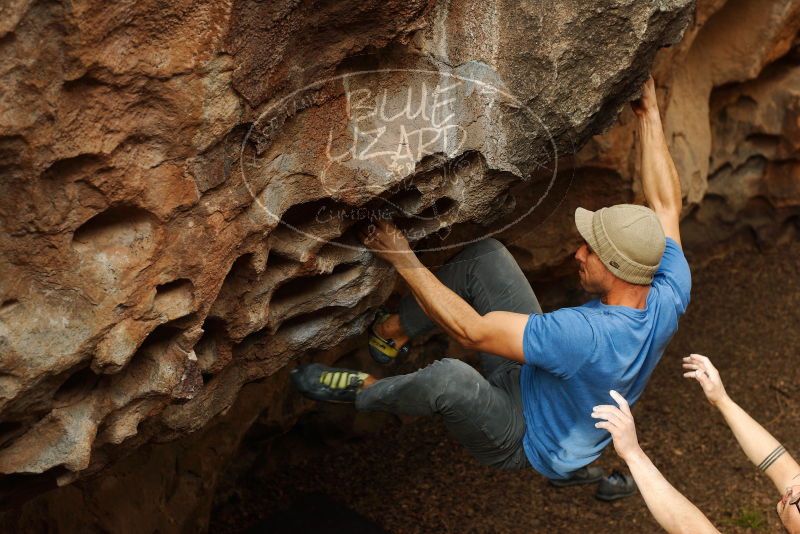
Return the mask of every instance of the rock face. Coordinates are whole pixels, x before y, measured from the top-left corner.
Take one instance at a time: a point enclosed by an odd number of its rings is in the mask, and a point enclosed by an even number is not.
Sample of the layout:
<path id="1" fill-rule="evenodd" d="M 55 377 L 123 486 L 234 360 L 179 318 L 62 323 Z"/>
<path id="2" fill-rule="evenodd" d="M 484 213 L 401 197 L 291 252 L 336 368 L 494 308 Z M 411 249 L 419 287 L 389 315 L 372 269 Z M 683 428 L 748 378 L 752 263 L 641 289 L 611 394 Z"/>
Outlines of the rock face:
<path id="1" fill-rule="evenodd" d="M 800 38 L 800 1 L 790 0 L 766 2 L 709 0 L 698 3 L 695 19 L 681 43 L 658 53 L 653 67 L 667 140 L 680 175 L 685 201 L 682 235 L 684 246 L 696 264 L 709 257 L 708 250 L 742 232 L 753 235 L 759 243 L 769 244 L 789 235 L 797 227 L 800 210 L 800 178 L 798 174 L 800 107 Z M 573 272 L 571 255 L 580 243 L 571 215 L 577 205 L 593 209 L 620 202 L 643 202 L 639 176 L 638 149 L 633 112 L 625 108 L 614 127 L 590 140 L 573 158 L 563 161 L 559 171 L 565 176 L 564 203 L 554 215 L 534 230 L 519 224 L 501 235 L 531 280 L 553 280 Z M 539 193 L 532 188 L 515 186 L 513 193 L 521 206 L 537 200 Z"/>
<path id="2" fill-rule="evenodd" d="M 571 211 L 640 199 L 633 116 L 625 107 L 652 66 L 657 81 L 664 123 L 687 198 L 682 237 L 690 254 L 745 230 L 771 243 L 800 215 L 798 0 L 704 0 L 695 8 L 689 1 L 511 2 L 297 2 L 49 3 L 15 0 L 1 8 L 0 207 L 0 464 L 6 496 L 23 499 L 56 485 L 84 479 L 32 500 L 9 524 L 33 528 L 51 520 L 69 531 L 193 531 L 204 528 L 215 484 L 237 449 L 248 427 L 283 428 L 308 406 L 285 390 L 287 364 L 298 359 L 356 358 L 373 311 L 394 289 L 394 274 L 356 245 L 353 225 L 365 218 L 393 213 L 434 266 L 467 240 L 497 232 L 530 277 L 563 294 L 577 240 Z"/>
<path id="3" fill-rule="evenodd" d="M 15 492 L 75 481 L 150 441 L 168 441 L 196 431 L 232 406 L 243 384 L 272 375 L 301 354 L 336 346 L 360 332 L 393 288 L 393 273 L 357 245 L 352 227 L 363 218 L 392 212 L 413 238 L 433 247 L 457 222 L 489 223 L 511 212 L 515 202 L 508 192 L 515 183 L 548 184 L 541 171 L 609 125 L 642 83 L 658 48 L 679 42 L 694 10 L 691 0 L 571 2 L 310 2 L 215 1 L 158 3 L 46 2 L 15 0 L 2 7 L 2 107 L 0 111 L 0 209 L 3 231 L 0 237 L 0 473 L 13 477 Z"/>

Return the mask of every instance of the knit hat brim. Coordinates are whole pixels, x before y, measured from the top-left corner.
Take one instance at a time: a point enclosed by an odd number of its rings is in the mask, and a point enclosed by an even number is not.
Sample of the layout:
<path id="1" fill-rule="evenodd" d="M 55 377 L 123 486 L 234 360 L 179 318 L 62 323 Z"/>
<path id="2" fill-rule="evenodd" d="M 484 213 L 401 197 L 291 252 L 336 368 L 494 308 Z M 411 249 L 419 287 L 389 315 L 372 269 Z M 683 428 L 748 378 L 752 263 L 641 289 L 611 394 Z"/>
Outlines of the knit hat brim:
<path id="1" fill-rule="evenodd" d="M 585 208 L 578 207 L 575 212 L 575 224 L 580 234 L 593 250 L 597 250 L 597 241 L 595 238 L 592 226 L 593 217 L 595 212 L 584 209 Z"/>
<path id="2" fill-rule="evenodd" d="M 611 241 L 602 226 L 602 210 L 595 212 L 578 207 L 575 212 L 575 224 L 580 234 L 609 271 L 617 277 L 629 283 L 640 285 L 646 285 L 650 284 L 659 265 L 650 266 L 638 263 L 623 255 Z"/>

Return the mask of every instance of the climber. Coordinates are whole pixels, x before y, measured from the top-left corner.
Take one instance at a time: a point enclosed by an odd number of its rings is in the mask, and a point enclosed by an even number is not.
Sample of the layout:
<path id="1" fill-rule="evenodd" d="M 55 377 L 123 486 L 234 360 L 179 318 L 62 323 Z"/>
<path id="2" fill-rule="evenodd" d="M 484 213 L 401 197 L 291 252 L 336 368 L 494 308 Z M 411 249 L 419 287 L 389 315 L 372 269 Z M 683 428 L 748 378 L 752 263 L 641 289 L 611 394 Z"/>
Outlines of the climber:
<path id="1" fill-rule="evenodd" d="M 684 377 L 696 380 L 701 386 L 708 401 L 720 411 L 742 449 L 751 461 L 770 478 L 782 495 L 776 506 L 776 511 L 786 531 L 795 534 L 800 533 L 800 466 L 774 437 L 752 418 L 727 395 L 718 371 L 707 357 L 695 353 L 683 359 Z M 628 403 L 616 391 L 610 391 L 611 396 L 619 406 L 603 405 L 594 407 L 591 416 L 600 420 L 595 426 L 609 431 L 612 436 L 615 450 L 627 464 L 649 509 L 659 524 L 669 533 L 691 532 L 700 534 L 719 532 L 700 510 L 689 501 L 669 483 L 639 446 L 634 422 Z"/>
<path id="2" fill-rule="evenodd" d="M 413 373 L 378 380 L 366 373 L 311 364 L 296 368 L 290 377 L 304 395 L 320 401 L 353 402 L 358 410 L 414 415 L 440 415 L 451 434 L 482 464 L 511 469 L 531 466 L 559 486 L 596 482 L 602 478 L 602 470 L 588 466 L 611 440 L 608 432 L 595 428 L 587 414 L 613 388 L 636 402 L 688 305 L 691 282 L 689 268 L 680 246 L 679 221 L 682 201 L 680 183 L 663 134 L 652 77 L 643 86 L 642 97 L 631 105 L 637 117 L 641 151 L 643 192 L 651 208 L 626 204 L 590 211 L 578 207 L 574 223 L 584 241 L 575 254 L 581 286 L 600 297 L 581 306 L 543 313 L 531 287 L 510 253 L 495 239 L 484 239 L 466 247 L 434 274 L 421 264 L 403 235 L 389 222 L 378 222 L 371 233 L 364 231 L 360 238 L 379 256 L 394 266 L 413 294 L 402 299 L 396 314 L 379 314 L 371 329 L 370 351 L 378 361 L 390 360 L 406 349 L 409 340 L 438 326 L 465 347 L 480 352 L 483 376 L 461 360 L 443 359 Z M 602 480 L 597 497 L 609 500 L 636 492 L 630 477 L 614 476 Z"/>

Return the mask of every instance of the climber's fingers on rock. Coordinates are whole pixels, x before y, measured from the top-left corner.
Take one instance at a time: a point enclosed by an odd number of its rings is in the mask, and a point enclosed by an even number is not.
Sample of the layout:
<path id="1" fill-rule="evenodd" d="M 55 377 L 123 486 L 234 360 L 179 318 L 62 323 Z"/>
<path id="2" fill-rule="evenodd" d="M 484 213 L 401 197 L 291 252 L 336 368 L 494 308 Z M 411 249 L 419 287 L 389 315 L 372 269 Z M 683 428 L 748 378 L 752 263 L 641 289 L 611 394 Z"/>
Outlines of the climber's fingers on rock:
<path id="1" fill-rule="evenodd" d="M 370 224 L 362 225 L 358 230 L 358 236 L 363 244 L 368 245 L 373 242 L 376 236 L 374 226 Z"/>
<path id="2" fill-rule="evenodd" d="M 644 83 L 641 89 L 641 94 L 639 98 L 631 102 L 631 105 L 634 111 L 639 115 L 651 109 L 657 109 L 657 101 L 654 78 L 650 74 Z"/>
<path id="3" fill-rule="evenodd" d="M 362 239 L 368 239 L 372 242 L 386 242 L 387 244 L 394 241 L 398 235 L 402 235 L 398 228 L 390 221 L 381 219 L 377 219 L 362 226 L 360 232 L 363 237 Z"/>
<path id="4" fill-rule="evenodd" d="M 650 106 L 650 105 L 655 106 L 657 102 L 656 96 L 655 82 L 651 74 L 645 82 L 642 88 L 642 95 L 641 99 L 645 105 Z"/>
<path id="5" fill-rule="evenodd" d="M 359 230 L 359 236 L 363 244 L 373 249 L 378 250 L 391 249 L 391 242 L 387 237 L 390 233 L 375 222 L 371 222 L 363 225 Z"/>
<path id="6" fill-rule="evenodd" d="M 392 221 L 387 219 L 378 219 L 375 221 L 375 225 L 378 229 L 380 231 L 385 234 L 392 235 L 399 233 L 398 229 Z"/>

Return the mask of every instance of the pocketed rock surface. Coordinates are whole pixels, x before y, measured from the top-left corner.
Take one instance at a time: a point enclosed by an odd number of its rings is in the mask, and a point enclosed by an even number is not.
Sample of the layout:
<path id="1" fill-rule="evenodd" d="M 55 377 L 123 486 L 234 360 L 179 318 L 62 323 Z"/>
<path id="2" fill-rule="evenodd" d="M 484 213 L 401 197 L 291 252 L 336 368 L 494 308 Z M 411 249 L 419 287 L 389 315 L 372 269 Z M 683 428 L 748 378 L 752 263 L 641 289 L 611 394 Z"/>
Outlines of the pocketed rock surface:
<path id="1" fill-rule="evenodd" d="M 684 234 L 686 249 L 700 253 L 745 231 L 770 244 L 795 225 L 799 213 L 800 0 L 682 0 L 644 2 L 388 1 L 316 3 L 231 0 L 125 3 L 12 1 L 0 9 L 0 474 L 0 503 L 14 520 L 41 513 L 51 525 L 92 525 L 100 530 L 203 530 L 218 481 L 228 479 L 253 424 L 267 422 L 269 436 L 287 432 L 312 406 L 293 398 L 284 375 L 299 361 L 351 359 L 377 306 L 392 295 L 397 277 L 383 264 L 355 247 L 354 223 L 366 213 L 393 213 L 421 248 L 448 246 L 496 232 L 548 298 L 568 300 L 572 253 L 579 240 L 572 221 L 573 209 L 642 200 L 633 115 L 626 105 L 651 69 L 656 77 L 666 136 L 681 176 L 685 199 Z M 456 250 L 450 248 L 422 255 L 434 267 Z M 275 450 L 274 463 L 303 452 Z"/>
<path id="2" fill-rule="evenodd" d="M 366 208 L 392 211 L 415 241 L 466 220 L 484 224 L 510 211 L 515 202 L 507 192 L 513 183 L 535 181 L 534 170 L 581 145 L 612 122 L 623 105 L 637 93 L 659 48 L 679 42 L 692 17 L 694 0 L 634 3 L 612 0 L 592 4 L 401 1 L 339 2 L 226 0 L 119 3 L 14 1 L 0 9 L 0 169 L 0 349 L 0 475 L 20 475 L 15 484 L 64 485 L 92 473 L 150 441 L 165 442 L 194 432 L 231 407 L 243 385 L 271 375 L 310 350 L 328 349 L 361 332 L 393 288 L 394 274 L 357 245 L 353 226 Z"/>

